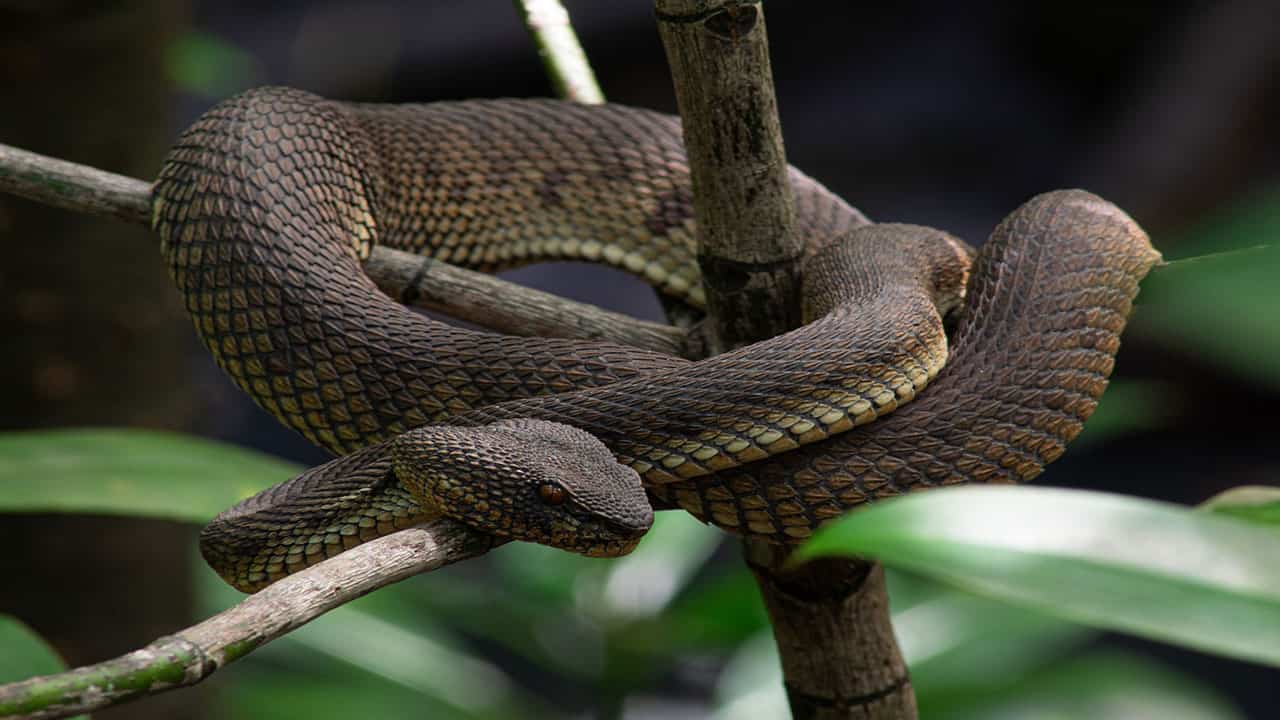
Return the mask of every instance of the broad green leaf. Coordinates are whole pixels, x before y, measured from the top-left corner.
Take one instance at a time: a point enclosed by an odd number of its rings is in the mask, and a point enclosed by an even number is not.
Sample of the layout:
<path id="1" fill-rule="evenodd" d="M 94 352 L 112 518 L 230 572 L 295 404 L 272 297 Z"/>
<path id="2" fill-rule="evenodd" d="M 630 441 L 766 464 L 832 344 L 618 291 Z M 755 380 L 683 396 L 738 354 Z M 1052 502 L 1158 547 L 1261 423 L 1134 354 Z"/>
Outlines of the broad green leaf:
<path id="1" fill-rule="evenodd" d="M 875 504 L 827 527 L 797 552 L 800 558 L 839 554 L 864 555 L 941 580 L 974 593 L 1035 608 L 1063 618 L 1280 667 L 1280 535 L 1263 528 L 1178 506 L 1110 494 L 1047 488 L 971 486 L 920 493 Z"/>
<path id="2" fill-rule="evenodd" d="M 1280 369 L 1273 360 L 1280 352 L 1280 228 L 1280 189 L 1272 189 L 1200 225 L 1179 242 L 1169 243 L 1183 256 L 1152 272 L 1139 295 L 1142 306 L 1135 316 L 1134 331 L 1156 336 L 1182 351 L 1231 368 L 1235 372 L 1274 387 L 1280 386 Z"/>
<path id="3" fill-rule="evenodd" d="M 1161 720 L 1239 720 L 1239 714 L 1207 685 L 1135 654 L 1095 653 L 1058 661 L 1067 647 L 1084 639 L 1088 633 L 1059 621 L 992 601 L 943 590 L 892 617 L 909 669 L 923 717 L 956 720 L 1003 718 L 1126 720 L 1155 717 Z M 776 648 L 767 629 L 740 647 L 724 670 L 716 690 L 717 719 L 749 720 L 788 716 Z"/>
<path id="4" fill-rule="evenodd" d="M 37 676 L 54 674 L 66 670 L 67 666 L 54 649 L 32 629 L 13 616 L 0 613 L 0 685 L 23 680 Z M 77 715 L 72 720 L 80 720 L 88 715 Z"/>
<path id="5" fill-rule="evenodd" d="M 1280 487 L 1262 486 L 1242 486 L 1227 490 L 1214 496 L 1200 505 L 1200 509 L 1275 529 L 1280 529 Z"/>
<path id="6" fill-rule="evenodd" d="M 1153 660 L 1134 654 L 1096 651 L 1043 669 L 998 692 L 966 696 L 950 693 L 918 693 L 921 717 L 949 720 L 1066 720 L 1080 718 L 1095 720 L 1243 720 L 1243 715 L 1208 685 L 1195 677 L 1174 671 Z"/>
<path id="7" fill-rule="evenodd" d="M 0 512 L 40 512 L 93 513 L 152 517 L 203 523 L 224 509 L 266 487 L 289 478 L 300 470 L 295 466 L 258 453 L 179 434 L 139 430 L 89 429 L 0 433 Z"/>
<path id="8" fill-rule="evenodd" d="M 35 676 L 52 674 L 66 670 L 66 665 L 52 648 L 33 630 L 13 616 L 0 613 L 0 684 L 22 680 Z"/>
<path id="9" fill-rule="evenodd" d="M 904 656 L 910 667 L 912 683 L 919 695 L 967 695 L 1011 687 L 1095 634 L 1082 626 L 1028 610 L 948 589 L 893 614 L 893 626 Z"/>

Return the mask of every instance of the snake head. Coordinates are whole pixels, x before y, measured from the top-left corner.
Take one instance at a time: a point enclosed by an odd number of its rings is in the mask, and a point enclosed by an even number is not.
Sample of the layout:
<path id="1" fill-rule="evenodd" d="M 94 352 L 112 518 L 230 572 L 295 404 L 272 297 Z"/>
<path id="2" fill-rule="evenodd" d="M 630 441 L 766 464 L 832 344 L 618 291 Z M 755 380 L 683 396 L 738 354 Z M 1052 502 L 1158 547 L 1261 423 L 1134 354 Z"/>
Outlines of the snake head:
<path id="1" fill-rule="evenodd" d="M 399 480 L 422 505 L 483 532 L 519 540 L 534 542 L 591 556 L 615 556 L 629 553 L 652 524 L 653 514 L 638 474 L 617 462 L 608 449 L 591 434 L 563 424 L 537 420 L 510 420 L 472 428 L 430 426 L 404 433 L 393 440 L 393 468 Z"/>

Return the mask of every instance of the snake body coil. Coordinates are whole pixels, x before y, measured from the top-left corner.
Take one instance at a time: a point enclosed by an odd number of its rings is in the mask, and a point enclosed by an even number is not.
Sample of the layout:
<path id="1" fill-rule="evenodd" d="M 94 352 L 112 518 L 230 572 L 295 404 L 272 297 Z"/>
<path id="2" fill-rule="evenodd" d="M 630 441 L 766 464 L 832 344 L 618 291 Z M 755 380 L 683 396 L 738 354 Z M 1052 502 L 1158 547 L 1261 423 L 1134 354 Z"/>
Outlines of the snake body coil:
<path id="1" fill-rule="evenodd" d="M 688 175 L 676 119 L 641 110 L 539 101 L 480 101 L 413 106 L 363 106 L 330 102 L 298 91 L 267 88 L 244 94 L 209 111 L 174 147 L 154 189 L 154 219 L 171 272 L 206 345 L 237 384 L 283 422 L 344 457 L 257 496 L 218 517 L 201 538 L 206 558 L 235 586 L 250 590 L 362 540 L 443 512 L 488 523 L 485 529 L 601 555 L 628 550 L 649 521 L 640 486 L 621 475 L 590 482 L 534 477 L 521 463 L 594 452 L 592 435 L 642 478 L 650 496 L 731 530 L 788 542 L 805 538 L 819 524 L 866 500 L 943 483 L 1021 481 L 1036 475 L 1078 432 L 1102 392 L 1138 281 L 1158 258 L 1140 229 L 1115 207 L 1078 190 L 1039 196 L 1009 217 L 979 254 L 970 279 L 970 249 L 941 232 L 913 226 L 874 225 L 818 184 L 793 170 L 799 231 L 812 238 L 805 267 L 805 326 L 785 335 L 696 363 L 619 345 L 475 333 L 428 320 L 387 299 L 361 272 L 359 263 L 375 242 L 485 269 L 554 258 L 598 260 L 635 272 L 671 296 L 699 305 Z M 528 487 L 572 511 L 525 516 Z M 463 467 L 451 481 L 404 460 L 412 454 Z M 525 490 L 471 491 L 501 472 L 521 475 Z M 960 321 L 949 360 L 941 316 L 957 305 Z M 509 440 L 525 442 L 496 462 L 478 459 L 481 449 Z M 598 471 L 565 466 L 570 477 Z"/>

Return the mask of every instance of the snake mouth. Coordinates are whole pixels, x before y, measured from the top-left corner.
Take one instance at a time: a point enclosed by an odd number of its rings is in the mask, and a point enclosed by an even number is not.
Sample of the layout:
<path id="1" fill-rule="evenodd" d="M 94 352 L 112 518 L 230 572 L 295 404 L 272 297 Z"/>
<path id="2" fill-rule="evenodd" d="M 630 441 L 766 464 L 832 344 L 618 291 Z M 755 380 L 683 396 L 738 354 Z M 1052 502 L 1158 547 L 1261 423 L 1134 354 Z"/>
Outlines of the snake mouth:
<path id="1" fill-rule="evenodd" d="M 626 555 L 633 551 L 638 545 L 643 536 L 642 532 L 633 537 L 621 538 L 615 538 L 588 546 L 578 552 L 584 556 L 606 558 Z"/>
<path id="2" fill-rule="evenodd" d="M 614 557 L 628 554 L 635 549 L 652 524 L 652 511 L 641 517 L 636 517 L 633 521 L 623 522 L 596 517 L 580 523 L 576 528 L 563 534 L 558 534 L 549 538 L 546 544 L 589 557 Z"/>

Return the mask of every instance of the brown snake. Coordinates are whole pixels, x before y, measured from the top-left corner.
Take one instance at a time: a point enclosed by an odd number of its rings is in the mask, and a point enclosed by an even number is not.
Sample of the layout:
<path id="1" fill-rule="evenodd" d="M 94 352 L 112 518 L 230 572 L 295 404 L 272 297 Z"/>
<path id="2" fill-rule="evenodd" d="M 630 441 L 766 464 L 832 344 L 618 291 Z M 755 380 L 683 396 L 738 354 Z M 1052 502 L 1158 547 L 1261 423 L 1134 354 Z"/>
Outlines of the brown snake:
<path id="1" fill-rule="evenodd" d="M 1159 257 L 1139 227 L 1117 208 L 1081 190 L 1050 193 L 1030 200 L 1001 223 L 970 268 L 971 249 L 942 232 L 916 226 L 872 224 L 817 183 L 792 170 L 798 229 L 810 241 L 804 269 L 805 327 L 698 363 L 609 343 L 504 336 L 460 329 L 415 314 L 379 292 L 359 265 L 375 242 L 486 270 L 556 258 L 603 261 L 636 273 L 677 300 L 700 305 L 688 171 L 676 118 L 630 108 L 516 99 L 393 106 L 340 104 L 290 89 L 265 88 L 233 98 L 208 112 L 175 144 L 154 188 L 153 217 L 170 270 L 205 343 L 235 382 L 278 419 L 341 457 L 221 513 L 201 535 L 204 557 L 233 585 L 249 591 L 357 543 L 443 513 L 493 533 L 599 555 L 627 552 L 652 521 L 645 493 L 660 507 L 679 507 L 728 530 L 790 543 L 805 539 L 819 525 L 868 500 L 941 484 L 1027 481 L 1063 452 L 1101 396 L 1138 283 Z M 958 319 L 949 354 L 941 319 L 954 309 Z"/>

